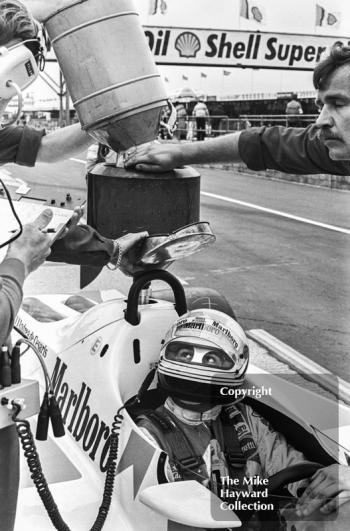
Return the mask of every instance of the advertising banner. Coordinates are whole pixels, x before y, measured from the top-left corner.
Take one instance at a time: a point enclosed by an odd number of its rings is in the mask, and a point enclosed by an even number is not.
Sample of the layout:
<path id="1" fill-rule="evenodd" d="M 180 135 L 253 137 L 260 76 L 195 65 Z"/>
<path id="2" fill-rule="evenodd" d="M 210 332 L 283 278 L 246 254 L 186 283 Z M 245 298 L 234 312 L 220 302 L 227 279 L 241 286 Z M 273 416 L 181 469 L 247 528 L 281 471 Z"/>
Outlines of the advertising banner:
<path id="1" fill-rule="evenodd" d="M 313 70 L 325 50 L 337 41 L 350 46 L 350 37 L 340 37 L 262 32 L 233 31 L 171 27 L 144 26 L 145 34 L 157 65 L 173 65 L 254 68 L 298 70 Z"/>

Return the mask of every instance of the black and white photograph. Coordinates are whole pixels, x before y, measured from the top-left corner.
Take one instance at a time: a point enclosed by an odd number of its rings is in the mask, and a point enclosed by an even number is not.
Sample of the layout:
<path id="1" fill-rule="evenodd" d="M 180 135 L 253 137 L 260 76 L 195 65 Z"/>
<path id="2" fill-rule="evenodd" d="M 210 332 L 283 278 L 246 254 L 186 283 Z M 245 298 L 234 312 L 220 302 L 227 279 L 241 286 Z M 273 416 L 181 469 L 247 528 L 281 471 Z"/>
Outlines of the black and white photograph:
<path id="1" fill-rule="evenodd" d="M 19 0 L 0 0 L 0 531 L 234 531 L 348 531 L 350 524 L 350 4 L 345 0 Z"/>

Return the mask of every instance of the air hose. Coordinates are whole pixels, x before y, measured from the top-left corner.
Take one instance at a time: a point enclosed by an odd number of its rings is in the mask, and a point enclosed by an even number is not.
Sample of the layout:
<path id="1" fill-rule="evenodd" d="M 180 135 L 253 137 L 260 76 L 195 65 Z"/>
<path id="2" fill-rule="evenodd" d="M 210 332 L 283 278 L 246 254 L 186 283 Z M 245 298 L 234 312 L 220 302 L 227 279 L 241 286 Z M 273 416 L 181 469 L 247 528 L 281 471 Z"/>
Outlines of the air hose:
<path id="1" fill-rule="evenodd" d="M 54 527 L 59 531 L 72 531 L 64 521 L 55 502 L 46 479 L 42 470 L 41 464 L 29 422 L 26 420 L 17 419 L 22 407 L 13 400 L 12 405 L 15 411 L 11 419 L 15 422 L 17 431 L 34 484 Z M 120 428 L 124 417 L 121 412 L 124 407 L 123 405 L 117 412 L 112 423 L 110 439 L 110 446 L 104 490 L 101 504 L 95 522 L 89 531 L 100 531 L 103 527 L 109 511 L 113 492 L 116 469 L 116 463 L 118 455 L 119 437 Z"/>

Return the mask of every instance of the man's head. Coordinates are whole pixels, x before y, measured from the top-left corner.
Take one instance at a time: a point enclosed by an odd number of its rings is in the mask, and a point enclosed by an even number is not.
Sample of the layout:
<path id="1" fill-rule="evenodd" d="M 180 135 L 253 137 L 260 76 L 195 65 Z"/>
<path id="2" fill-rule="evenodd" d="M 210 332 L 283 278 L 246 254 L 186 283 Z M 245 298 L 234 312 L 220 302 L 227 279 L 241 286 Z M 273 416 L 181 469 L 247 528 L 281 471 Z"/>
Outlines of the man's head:
<path id="1" fill-rule="evenodd" d="M 22 4 L 16 0 L 0 0 L 0 46 L 1 50 L 0 55 L 0 118 L 11 98 L 21 89 L 25 88 L 35 80 L 38 74 L 36 63 L 38 63 L 42 50 L 39 38 L 37 38 L 39 26 Z M 18 88 L 14 88 L 17 84 Z"/>
<path id="2" fill-rule="evenodd" d="M 38 31 L 38 27 L 36 22 L 31 16 L 25 6 L 16 0 L 0 0 L 0 46 L 4 46 L 8 47 L 15 43 L 25 40 L 36 38 Z"/>
<path id="3" fill-rule="evenodd" d="M 224 386 L 233 387 L 242 387 L 249 360 L 249 349 L 244 331 L 234 319 L 223 313 L 215 310 L 203 309 L 191 311 L 181 317 L 175 322 L 166 335 L 165 342 L 161 351 L 158 369 L 158 379 L 159 385 L 170 396 L 179 400 L 212 406 L 232 400 L 232 396 L 224 395 L 221 391 Z"/>
<path id="4" fill-rule="evenodd" d="M 313 83 L 318 92 L 316 102 L 321 112 L 315 124 L 322 130 L 322 135 L 329 152 L 330 158 L 334 160 L 350 160 L 350 48 L 338 43 L 332 47 L 328 56 L 316 66 L 313 77 Z"/>

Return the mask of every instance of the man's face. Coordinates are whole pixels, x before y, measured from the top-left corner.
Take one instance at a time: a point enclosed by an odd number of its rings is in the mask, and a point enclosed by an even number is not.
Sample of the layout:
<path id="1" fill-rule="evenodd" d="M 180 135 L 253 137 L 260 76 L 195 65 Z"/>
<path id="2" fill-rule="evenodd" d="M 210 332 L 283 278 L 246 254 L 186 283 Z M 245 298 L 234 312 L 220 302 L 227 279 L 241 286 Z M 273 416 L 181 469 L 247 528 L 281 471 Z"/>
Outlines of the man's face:
<path id="1" fill-rule="evenodd" d="M 350 64 L 346 64 L 338 68 L 331 76 L 325 89 L 318 91 L 316 103 L 321 111 L 316 123 L 317 127 L 321 128 L 321 135 L 329 151 L 330 158 L 334 160 L 350 160 Z"/>

